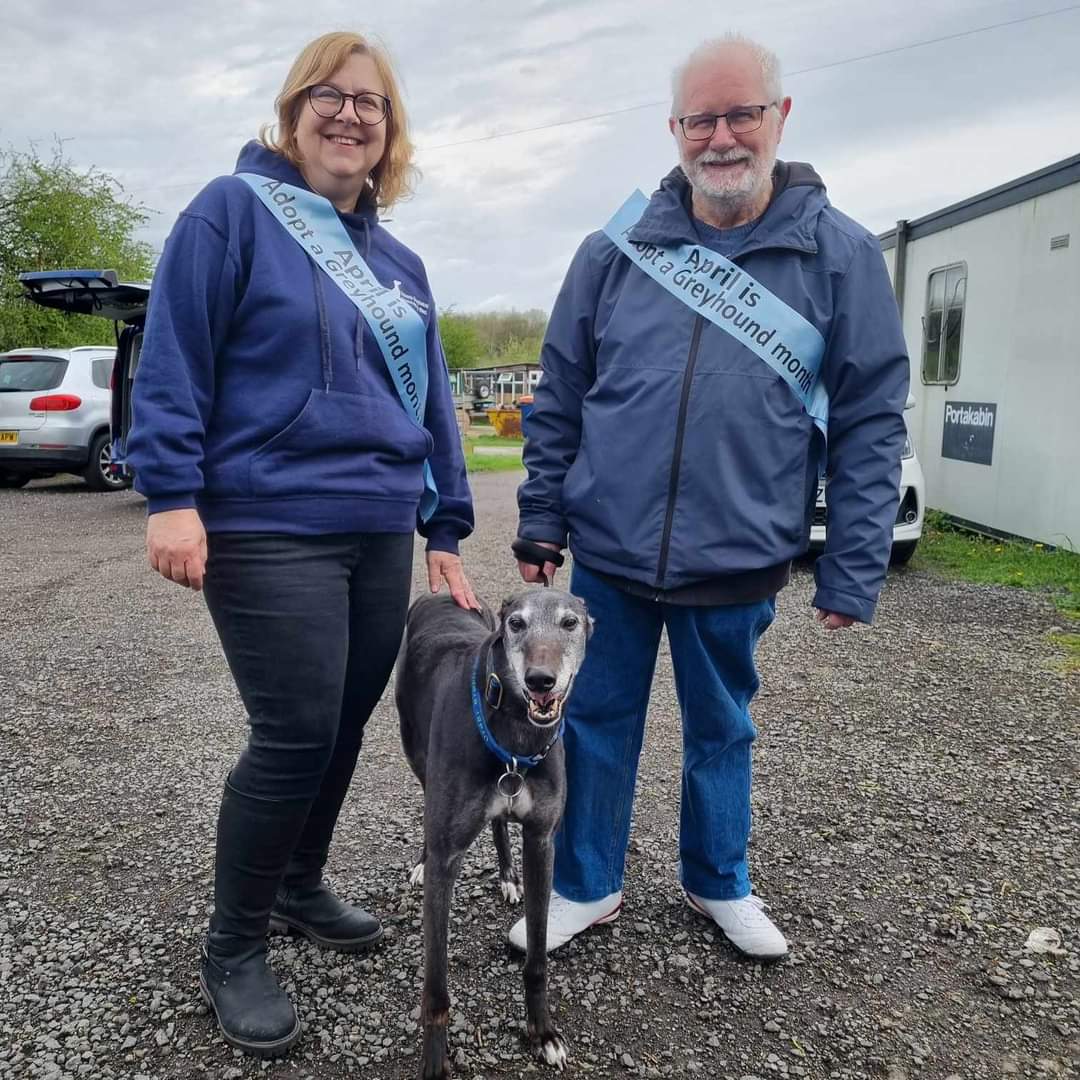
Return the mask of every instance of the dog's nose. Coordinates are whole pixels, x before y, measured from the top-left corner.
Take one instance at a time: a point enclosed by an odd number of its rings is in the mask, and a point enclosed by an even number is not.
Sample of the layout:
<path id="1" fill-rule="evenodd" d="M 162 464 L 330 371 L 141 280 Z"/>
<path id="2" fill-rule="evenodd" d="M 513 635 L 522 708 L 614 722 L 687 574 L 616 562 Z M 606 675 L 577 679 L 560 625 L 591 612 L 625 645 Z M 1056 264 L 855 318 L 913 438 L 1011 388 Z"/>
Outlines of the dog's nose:
<path id="1" fill-rule="evenodd" d="M 554 687 L 556 680 L 555 675 L 547 669 L 538 667 L 531 667 L 525 671 L 525 681 L 529 690 L 540 693 L 547 693 Z"/>

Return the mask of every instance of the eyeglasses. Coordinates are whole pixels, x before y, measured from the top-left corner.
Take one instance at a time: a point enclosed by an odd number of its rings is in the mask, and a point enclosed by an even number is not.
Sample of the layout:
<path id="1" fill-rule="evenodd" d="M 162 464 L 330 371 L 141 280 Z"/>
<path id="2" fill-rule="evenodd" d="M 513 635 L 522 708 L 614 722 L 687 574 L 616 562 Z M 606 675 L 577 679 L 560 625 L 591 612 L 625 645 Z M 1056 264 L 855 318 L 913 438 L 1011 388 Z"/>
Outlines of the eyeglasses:
<path id="1" fill-rule="evenodd" d="M 308 88 L 308 98 L 312 108 L 318 116 L 325 118 L 335 118 L 342 110 L 346 100 L 351 100 L 355 114 L 360 122 L 367 125 L 376 125 L 382 122 L 390 111 L 390 99 L 382 95 L 368 91 L 355 94 L 346 94 L 330 84 L 317 84 Z"/>
<path id="2" fill-rule="evenodd" d="M 730 110 L 724 114 L 701 113 L 688 115 L 678 118 L 684 137 L 690 141 L 705 141 L 712 137 L 720 120 L 725 120 L 732 134 L 746 134 L 754 131 L 761 127 L 765 111 L 774 103 L 762 105 L 744 106 Z"/>

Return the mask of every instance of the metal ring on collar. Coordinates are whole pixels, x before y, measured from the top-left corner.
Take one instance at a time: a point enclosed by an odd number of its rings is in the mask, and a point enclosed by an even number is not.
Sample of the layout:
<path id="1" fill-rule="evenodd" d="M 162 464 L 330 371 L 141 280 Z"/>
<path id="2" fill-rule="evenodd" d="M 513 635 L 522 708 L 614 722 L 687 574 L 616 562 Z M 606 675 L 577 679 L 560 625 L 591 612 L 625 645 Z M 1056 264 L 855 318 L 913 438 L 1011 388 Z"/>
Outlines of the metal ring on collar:
<path id="1" fill-rule="evenodd" d="M 521 773 L 514 771 L 507 771 L 500 775 L 497 782 L 497 789 L 500 795 L 507 800 L 512 801 L 520 795 L 524 787 L 525 779 Z M 504 786 L 505 781 L 510 781 L 509 785 Z M 506 790 L 508 786 L 511 790 Z"/>

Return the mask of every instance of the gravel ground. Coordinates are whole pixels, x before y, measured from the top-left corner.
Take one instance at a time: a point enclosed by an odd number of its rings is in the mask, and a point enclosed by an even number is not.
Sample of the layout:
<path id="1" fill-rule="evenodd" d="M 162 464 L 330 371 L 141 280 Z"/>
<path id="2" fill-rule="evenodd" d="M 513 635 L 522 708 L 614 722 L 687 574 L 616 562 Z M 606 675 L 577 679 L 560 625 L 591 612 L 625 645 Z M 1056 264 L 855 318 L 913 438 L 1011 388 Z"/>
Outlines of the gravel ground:
<path id="1" fill-rule="evenodd" d="M 1080 1076 L 1080 872 L 1077 848 L 1080 677 L 1061 674 L 1046 636 L 1057 620 L 1049 602 L 1016 590 L 947 582 L 910 569 L 890 576 L 875 629 L 828 635 L 810 621 L 811 577 L 804 567 L 781 597 L 779 617 L 762 643 L 752 863 L 755 884 L 793 943 L 789 961 L 768 968 L 746 962 L 682 902 L 675 872 L 680 727 L 669 665 L 660 664 L 643 762 L 622 919 L 555 953 L 549 971 L 557 1018 L 571 1045 L 571 1076 L 920 1078 Z M 51 481 L 0 494 L 0 1078 L 276 1078 L 412 1077 L 419 1063 L 420 897 L 405 881 L 421 835 L 422 799 L 399 749 L 391 701 L 379 706 L 331 856 L 330 879 L 341 892 L 383 916 L 388 941 L 367 958 L 328 954 L 286 939 L 273 939 L 272 959 L 301 1010 L 306 1037 L 285 1060 L 267 1064 L 240 1057 L 224 1045 L 197 996 L 196 955 L 211 892 L 213 824 L 221 783 L 244 739 L 244 717 L 200 597 L 161 582 L 143 566 L 141 498 L 131 493 L 95 496 L 73 482 Z M 453 908 L 451 1050 L 460 1078 L 516 1077 L 548 1070 L 531 1061 L 524 1039 L 520 965 L 503 938 L 515 915 L 498 896 L 491 842 L 484 836 L 467 860 Z M 514 473 L 475 477 L 480 526 L 465 552 L 473 583 L 492 602 L 516 587 L 506 545 L 514 527 Z M 1057 930 L 1061 948 L 1042 954 L 1024 946 L 1037 926 Z"/>

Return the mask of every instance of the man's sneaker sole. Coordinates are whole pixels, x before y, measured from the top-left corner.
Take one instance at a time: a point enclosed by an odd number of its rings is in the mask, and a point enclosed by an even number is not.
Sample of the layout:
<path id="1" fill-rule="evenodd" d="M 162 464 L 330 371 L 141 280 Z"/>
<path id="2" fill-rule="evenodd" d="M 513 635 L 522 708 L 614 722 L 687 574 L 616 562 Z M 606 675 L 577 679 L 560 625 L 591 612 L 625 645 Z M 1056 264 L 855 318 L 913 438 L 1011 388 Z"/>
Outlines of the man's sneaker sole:
<path id="1" fill-rule="evenodd" d="M 784 959 L 788 955 L 789 949 L 782 953 L 763 955 L 750 952 L 742 948 L 734 941 L 728 935 L 708 911 L 699 905 L 689 893 L 684 893 L 687 904 L 694 911 L 708 919 L 711 924 L 721 931 L 725 938 L 732 947 L 743 956 L 756 962 L 767 964 L 774 963 Z"/>

